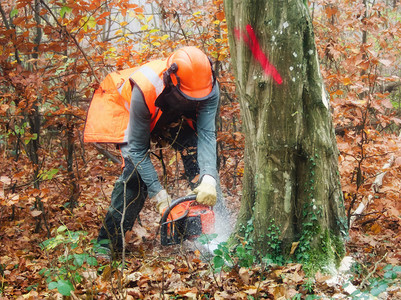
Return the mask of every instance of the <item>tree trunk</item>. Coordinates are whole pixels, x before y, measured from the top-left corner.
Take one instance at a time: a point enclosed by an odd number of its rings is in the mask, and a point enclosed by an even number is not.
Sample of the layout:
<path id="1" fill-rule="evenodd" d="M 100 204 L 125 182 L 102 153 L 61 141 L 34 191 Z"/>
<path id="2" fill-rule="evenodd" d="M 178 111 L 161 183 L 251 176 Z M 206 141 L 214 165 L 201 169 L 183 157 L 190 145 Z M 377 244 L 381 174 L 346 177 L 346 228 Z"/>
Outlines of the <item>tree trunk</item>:
<path id="1" fill-rule="evenodd" d="M 292 255 L 297 261 L 308 262 L 310 266 L 321 268 L 338 260 L 344 252 L 343 236 L 347 233 L 346 220 L 338 169 L 338 151 L 327 98 L 320 72 L 312 25 L 308 10 L 302 0 L 283 1 L 241 0 L 225 0 L 226 17 L 228 23 L 231 60 L 236 76 L 245 136 L 245 166 L 243 182 L 243 195 L 235 235 L 245 237 L 248 243 L 259 258 L 266 257 L 277 260 Z M 252 27 L 262 51 L 281 76 L 282 83 L 263 60 L 257 46 L 247 31 L 247 25 Z M 299 243 L 295 251 L 291 251 L 291 246 L 295 246 Z"/>

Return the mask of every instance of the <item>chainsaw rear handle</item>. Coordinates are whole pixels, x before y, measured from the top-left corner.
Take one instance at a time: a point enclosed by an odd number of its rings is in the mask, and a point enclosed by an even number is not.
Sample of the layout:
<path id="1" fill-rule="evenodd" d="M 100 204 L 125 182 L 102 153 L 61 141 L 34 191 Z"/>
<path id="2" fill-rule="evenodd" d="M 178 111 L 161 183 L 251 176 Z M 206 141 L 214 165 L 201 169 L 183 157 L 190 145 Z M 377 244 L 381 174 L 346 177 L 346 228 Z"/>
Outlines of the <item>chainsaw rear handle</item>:
<path id="1" fill-rule="evenodd" d="M 196 200 L 196 194 L 191 194 L 193 195 L 189 195 L 173 200 L 172 202 L 166 209 L 161 219 L 160 224 L 163 225 L 167 220 L 168 216 L 173 208 L 179 204 L 183 202 L 189 201 Z"/>

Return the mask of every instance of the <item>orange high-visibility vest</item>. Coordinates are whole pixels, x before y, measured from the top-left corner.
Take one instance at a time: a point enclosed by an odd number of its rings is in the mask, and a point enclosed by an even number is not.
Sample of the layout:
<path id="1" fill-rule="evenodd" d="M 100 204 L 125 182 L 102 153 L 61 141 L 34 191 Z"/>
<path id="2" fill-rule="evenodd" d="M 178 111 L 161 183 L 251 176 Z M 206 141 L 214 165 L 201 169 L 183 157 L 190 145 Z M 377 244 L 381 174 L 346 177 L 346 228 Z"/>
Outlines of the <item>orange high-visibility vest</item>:
<path id="1" fill-rule="evenodd" d="M 167 68 L 167 60 L 156 60 L 139 67 L 114 72 L 107 75 L 105 79 L 101 82 L 100 86 L 95 92 L 90 105 L 87 116 L 84 133 L 84 142 L 114 143 L 123 143 L 128 142 L 128 127 L 132 88 L 134 84 L 140 89 L 151 115 L 151 123 L 150 130 L 152 131 L 162 112 L 155 104 L 156 99 L 160 95 L 164 88 L 163 77 L 163 73 Z"/>

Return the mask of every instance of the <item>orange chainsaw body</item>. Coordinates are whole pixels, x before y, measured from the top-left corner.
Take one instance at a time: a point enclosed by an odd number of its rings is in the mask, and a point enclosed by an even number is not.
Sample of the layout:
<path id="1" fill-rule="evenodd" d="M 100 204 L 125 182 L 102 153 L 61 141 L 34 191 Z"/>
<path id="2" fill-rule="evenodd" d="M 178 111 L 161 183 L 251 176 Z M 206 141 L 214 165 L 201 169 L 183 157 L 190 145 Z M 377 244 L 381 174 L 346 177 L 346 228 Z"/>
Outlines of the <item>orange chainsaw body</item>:
<path id="1" fill-rule="evenodd" d="M 192 240 L 198 237 L 202 234 L 209 234 L 214 232 L 215 215 L 212 209 L 208 206 L 198 204 L 195 200 L 197 195 L 190 195 L 192 196 L 183 197 L 176 200 L 164 211 L 161 222 L 161 241 L 162 245 L 178 244 L 185 240 Z"/>

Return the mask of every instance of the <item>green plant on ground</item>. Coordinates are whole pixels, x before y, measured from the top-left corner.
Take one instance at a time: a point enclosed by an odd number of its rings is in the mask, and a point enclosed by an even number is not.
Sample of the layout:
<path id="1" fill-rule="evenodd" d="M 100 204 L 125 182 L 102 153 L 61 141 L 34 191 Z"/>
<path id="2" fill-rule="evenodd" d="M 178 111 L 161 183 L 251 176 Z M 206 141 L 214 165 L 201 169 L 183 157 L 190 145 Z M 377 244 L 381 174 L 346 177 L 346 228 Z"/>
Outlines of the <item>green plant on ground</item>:
<path id="1" fill-rule="evenodd" d="M 219 244 L 217 249 L 214 250 L 213 255 L 214 253 L 213 263 L 215 272 L 220 272 L 222 268 L 231 268 L 235 266 L 240 267 L 250 268 L 254 263 L 255 258 L 252 253 L 250 248 L 248 248 L 246 244 L 244 245 L 240 245 L 233 249 L 229 249 L 229 248 L 226 242 L 224 242 Z"/>
<path id="2" fill-rule="evenodd" d="M 313 278 L 307 278 L 305 282 L 304 282 L 302 286 L 304 287 L 308 294 L 312 294 L 314 290 L 314 286 L 315 282 Z"/>
<path id="3" fill-rule="evenodd" d="M 401 266 L 388 264 L 383 269 L 384 273 L 383 276 L 377 276 L 377 273 L 372 274 L 370 277 L 365 277 L 364 282 L 361 287 L 357 289 L 350 295 L 352 299 L 372 299 L 372 297 L 378 297 L 382 293 L 387 291 L 390 287 L 395 286 L 399 286 L 400 282 Z M 353 269 L 357 268 L 358 271 L 359 269 L 358 265 Z"/>
<path id="4" fill-rule="evenodd" d="M 40 271 L 40 274 L 45 277 L 49 289 L 57 289 L 59 293 L 65 296 L 71 296 L 71 291 L 75 290 L 77 285 L 82 282 L 83 278 L 82 273 L 100 266 L 99 265 L 94 253 L 102 253 L 102 246 L 103 242 L 98 242 L 95 240 L 89 241 L 87 232 L 79 231 L 69 231 L 66 226 L 62 225 L 57 230 L 56 236 L 45 241 L 41 245 L 42 249 L 49 254 L 58 251 L 62 251 L 63 254 L 58 256 L 55 262 L 51 263 L 49 268 L 45 268 Z"/>
<path id="5" fill-rule="evenodd" d="M 218 273 L 224 268 L 231 268 L 235 266 L 249 268 L 253 265 L 255 261 L 255 257 L 253 253 L 253 241 L 251 235 L 253 229 L 253 219 L 250 219 L 244 229 L 244 237 L 241 243 L 235 247 L 231 249 L 226 241 L 218 244 L 216 249 L 213 252 L 213 264 L 214 272 Z M 217 237 L 217 234 L 212 234 L 210 235 L 202 235 L 197 239 L 201 244 L 206 245 L 210 243 L 214 239 Z"/>

